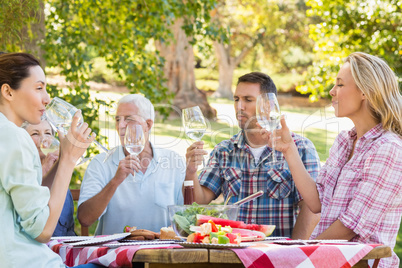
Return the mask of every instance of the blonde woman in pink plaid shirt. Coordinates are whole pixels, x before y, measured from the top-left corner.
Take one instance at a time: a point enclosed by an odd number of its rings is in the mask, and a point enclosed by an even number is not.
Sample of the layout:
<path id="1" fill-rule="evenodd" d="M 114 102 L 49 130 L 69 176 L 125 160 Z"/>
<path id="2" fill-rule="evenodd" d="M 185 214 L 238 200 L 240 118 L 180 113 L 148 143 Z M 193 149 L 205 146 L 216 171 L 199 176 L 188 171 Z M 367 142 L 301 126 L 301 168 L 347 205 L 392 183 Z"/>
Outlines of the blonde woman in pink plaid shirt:
<path id="1" fill-rule="evenodd" d="M 281 120 L 282 129 L 276 131 L 275 148 L 283 153 L 288 163 L 297 187 L 310 210 L 316 213 L 321 212 L 321 219 L 310 238 L 323 239 L 345 239 L 362 243 L 383 244 L 394 248 L 402 214 L 402 97 L 399 90 L 396 76 L 387 64 L 380 58 L 356 51 L 347 57 L 336 78 L 336 83 L 330 92 L 335 113 L 337 117 L 346 117 L 352 120 L 355 126 L 351 131 L 344 131 L 339 134 L 330 150 L 330 154 L 315 183 L 304 167 L 284 119 Z M 398 267 L 399 260 L 394 251 L 392 257 L 380 259 L 379 267 Z"/>

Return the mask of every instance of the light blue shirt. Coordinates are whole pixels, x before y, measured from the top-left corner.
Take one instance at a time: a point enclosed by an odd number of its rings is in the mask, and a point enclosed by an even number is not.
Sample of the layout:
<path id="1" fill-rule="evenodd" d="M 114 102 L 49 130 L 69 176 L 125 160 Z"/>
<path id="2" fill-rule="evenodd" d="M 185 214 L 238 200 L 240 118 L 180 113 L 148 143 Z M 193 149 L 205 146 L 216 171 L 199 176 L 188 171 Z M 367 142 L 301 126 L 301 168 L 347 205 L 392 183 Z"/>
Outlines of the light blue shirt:
<path id="1" fill-rule="evenodd" d="M 60 257 L 52 251 L 44 244 L 40 243 L 35 240 L 42 232 L 49 216 L 49 211 L 48 202 L 50 197 L 49 188 L 41 186 L 42 176 L 42 170 L 38 152 L 29 134 L 23 129 L 18 127 L 7 119 L 1 112 L 0 114 L 0 217 L 0 266 L 9 268 L 32 267 L 40 268 L 57 267 L 65 267 Z"/>
<path id="2" fill-rule="evenodd" d="M 96 231 L 96 235 L 103 234 L 107 234 L 122 233 L 125 225 L 135 226 L 139 229 L 147 229 L 158 233 L 162 227 L 170 226 L 170 222 L 168 214 L 167 206 L 175 204 L 179 205 L 183 204 L 182 186 L 184 181 L 186 168 L 184 158 L 173 151 L 166 149 L 152 147 L 153 153 L 153 158 L 145 173 L 140 172 L 136 173 L 135 178 L 138 181 L 134 183 L 132 175 L 129 175 L 118 187 L 113 197 L 100 217 Z M 104 164 L 105 153 L 98 155 L 92 160 L 87 169 L 82 184 L 78 206 L 98 193 L 108 184 L 115 175 L 120 161 L 125 157 L 121 146 L 120 145 Z"/>

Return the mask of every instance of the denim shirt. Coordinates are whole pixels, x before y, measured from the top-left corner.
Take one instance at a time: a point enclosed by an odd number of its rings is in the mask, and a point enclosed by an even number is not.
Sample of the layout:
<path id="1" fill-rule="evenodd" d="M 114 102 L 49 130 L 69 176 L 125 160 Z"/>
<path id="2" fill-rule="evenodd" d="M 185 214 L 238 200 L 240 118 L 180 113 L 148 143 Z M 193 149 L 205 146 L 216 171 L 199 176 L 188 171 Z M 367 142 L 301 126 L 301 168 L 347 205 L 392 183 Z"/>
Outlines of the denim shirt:
<path id="1" fill-rule="evenodd" d="M 76 234 L 74 231 L 74 207 L 73 198 L 70 190 L 68 190 L 63 208 L 58 222 L 54 232 L 52 236 L 75 236 Z"/>

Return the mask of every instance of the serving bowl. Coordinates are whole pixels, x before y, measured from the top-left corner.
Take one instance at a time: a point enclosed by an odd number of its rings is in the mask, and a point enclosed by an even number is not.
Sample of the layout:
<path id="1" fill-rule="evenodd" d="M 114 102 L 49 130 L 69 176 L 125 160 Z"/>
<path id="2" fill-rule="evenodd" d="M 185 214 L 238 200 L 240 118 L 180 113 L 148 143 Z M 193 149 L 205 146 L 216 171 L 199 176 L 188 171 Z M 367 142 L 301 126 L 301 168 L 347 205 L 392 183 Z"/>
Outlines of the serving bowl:
<path id="1" fill-rule="evenodd" d="M 191 205 L 172 205 L 168 206 L 169 219 L 174 230 L 177 236 L 184 240 L 185 240 L 188 235 L 192 233 L 189 226 L 196 225 L 197 219 L 197 214 L 226 219 L 232 220 L 236 220 L 238 214 L 239 206 L 235 205 L 200 205 L 195 204 Z"/>

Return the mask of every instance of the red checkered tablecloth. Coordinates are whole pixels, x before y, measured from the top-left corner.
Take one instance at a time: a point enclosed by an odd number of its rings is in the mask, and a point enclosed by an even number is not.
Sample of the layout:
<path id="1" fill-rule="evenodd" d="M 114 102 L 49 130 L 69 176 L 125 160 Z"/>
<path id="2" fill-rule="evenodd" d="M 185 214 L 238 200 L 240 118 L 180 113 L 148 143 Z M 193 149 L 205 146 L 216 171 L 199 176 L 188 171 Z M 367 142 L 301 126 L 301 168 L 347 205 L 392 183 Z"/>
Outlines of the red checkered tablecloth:
<path id="1" fill-rule="evenodd" d="M 257 268 L 261 267 L 268 268 L 303 268 L 307 267 L 318 268 L 348 268 L 353 266 L 375 247 L 380 245 L 352 244 L 325 244 L 303 245 L 281 245 L 273 243 L 255 243 L 246 248 L 237 248 L 229 249 L 235 252 L 246 268 Z M 107 267 L 132 267 L 132 260 L 137 250 L 155 248 L 182 248 L 182 246 L 175 244 L 164 244 L 133 246 L 123 246 L 116 248 L 111 248 L 99 246 L 73 247 L 67 244 L 63 244 L 56 240 L 53 240 L 47 244 L 53 251 L 60 255 L 64 263 L 68 266 L 74 266 L 89 263 L 101 264 Z"/>
<path id="2" fill-rule="evenodd" d="M 350 244 L 327 244 L 305 245 L 284 245 L 260 243 L 257 243 L 247 248 L 241 249 L 232 249 L 247 268 L 257 268 L 261 267 L 268 268 L 272 268 L 276 267 L 281 268 L 311 267 L 328 268 L 340 268 L 353 266 L 375 247 L 380 245 Z"/>
<path id="3" fill-rule="evenodd" d="M 51 249 L 60 256 L 65 264 L 70 267 L 82 264 L 91 263 L 99 264 L 108 267 L 132 267 L 132 262 L 135 252 L 140 249 L 159 248 L 181 248 L 182 246 L 175 244 L 162 244 L 152 245 L 130 246 L 124 246 L 116 248 L 111 248 L 99 246 L 73 247 L 67 244 L 63 244 L 56 240 L 52 240 L 47 244 Z"/>

